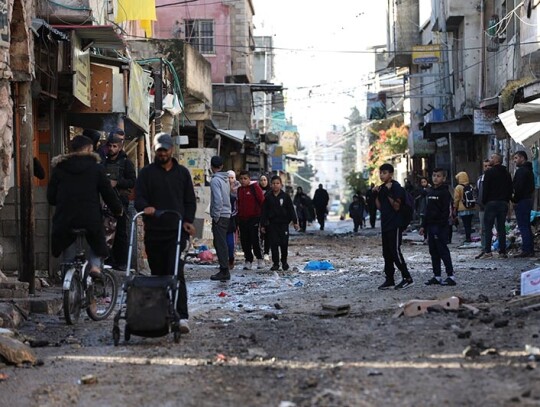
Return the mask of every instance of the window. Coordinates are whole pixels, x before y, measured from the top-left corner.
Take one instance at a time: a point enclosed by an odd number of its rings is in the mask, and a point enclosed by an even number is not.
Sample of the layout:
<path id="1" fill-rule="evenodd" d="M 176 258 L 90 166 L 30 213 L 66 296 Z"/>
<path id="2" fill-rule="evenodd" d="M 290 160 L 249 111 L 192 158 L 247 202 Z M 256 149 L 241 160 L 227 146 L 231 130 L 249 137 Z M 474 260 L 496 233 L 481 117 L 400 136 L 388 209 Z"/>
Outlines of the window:
<path id="1" fill-rule="evenodd" d="M 185 40 L 202 54 L 215 54 L 214 37 L 214 24 L 213 20 L 185 20 Z"/>

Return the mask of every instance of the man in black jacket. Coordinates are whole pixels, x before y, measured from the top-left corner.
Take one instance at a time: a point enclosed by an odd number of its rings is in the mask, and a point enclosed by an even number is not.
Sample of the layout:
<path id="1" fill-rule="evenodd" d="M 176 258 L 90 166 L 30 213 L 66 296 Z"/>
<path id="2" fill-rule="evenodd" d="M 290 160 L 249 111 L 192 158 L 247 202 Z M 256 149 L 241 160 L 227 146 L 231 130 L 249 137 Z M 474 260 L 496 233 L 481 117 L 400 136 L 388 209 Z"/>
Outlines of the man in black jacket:
<path id="1" fill-rule="evenodd" d="M 513 184 L 513 201 L 515 205 L 514 209 L 518 226 L 522 237 L 522 251 L 515 257 L 530 257 L 534 255 L 533 237 L 530 222 L 530 215 L 533 205 L 533 195 L 535 187 L 534 176 L 531 163 L 527 161 L 527 155 L 525 151 L 517 151 L 513 156 L 517 169 L 514 175 Z"/>
<path id="2" fill-rule="evenodd" d="M 109 263 L 112 267 L 118 270 L 125 271 L 128 253 L 128 216 L 129 196 L 135 185 L 136 175 L 135 169 L 133 164 L 123 149 L 123 139 L 119 136 L 115 134 L 110 134 L 107 140 L 107 155 L 104 163 L 111 185 L 117 192 L 124 207 L 124 214 L 117 219 L 116 230 Z"/>
<path id="3" fill-rule="evenodd" d="M 327 206 L 329 201 L 329 197 L 328 192 L 324 189 L 322 184 L 319 184 L 318 188 L 315 192 L 313 199 L 313 204 L 315 208 L 317 220 L 320 226 L 320 230 L 324 230 L 326 214 L 327 212 Z"/>
<path id="4" fill-rule="evenodd" d="M 173 142 L 170 134 L 162 133 L 156 136 L 154 140 L 155 161 L 142 169 L 136 182 L 136 191 L 135 208 L 139 211 L 144 211 L 144 243 L 152 275 L 172 275 L 174 272 L 176 245 L 179 224 L 177 215 L 170 213 L 166 213 L 160 216 L 155 216 L 157 210 L 175 210 L 182 216 L 183 232 L 181 238 L 181 250 L 184 249 L 189 235 L 193 235 L 196 231 L 193 225 L 196 209 L 196 199 L 191 176 L 187 168 L 179 164 L 176 159 L 172 157 L 173 149 Z M 180 333 L 189 333 L 187 297 L 187 289 L 185 280 L 183 262 L 180 261 L 178 275 L 180 284 L 177 308 L 180 319 Z"/>
<path id="5" fill-rule="evenodd" d="M 502 165 L 502 156 L 496 153 L 491 156 L 491 168 L 485 172 L 483 186 L 482 204 L 484 205 L 484 255 L 479 258 L 484 259 L 488 259 L 493 257 L 491 250 L 492 242 L 491 231 L 496 220 L 496 222 L 500 258 L 508 258 L 506 251 L 506 239 L 505 220 L 508 214 L 509 204 L 513 192 L 512 180 L 506 166 Z"/>
<path id="6" fill-rule="evenodd" d="M 100 160 L 99 156 L 93 152 L 93 141 L 84 136 L 75 136 L 71 142 L 70 153 L 57 156 L 52 161 L 52 171 L 47 191 L 47 199 L 50 205 L 56 206 L 52 222 L 51 250 L 53 256 L 57 257 L 62 253 L 65 261 L 71 261 L 75 256 L 76 247 L 74 243 L 75 239 L 71 229 L 86 229 L 86 236 L 90 249 L 87 254 L 91 268 L 90 273 L 92 277 L 99 277 L 102 260 L 108 256 L 108 250 L 105 240 L 105 234 L 102 220 L 100 195 L 112 212 L 118 216 L 122 214 L 122 205 L 106 176 L 104 167 L 99 164 Z"/>

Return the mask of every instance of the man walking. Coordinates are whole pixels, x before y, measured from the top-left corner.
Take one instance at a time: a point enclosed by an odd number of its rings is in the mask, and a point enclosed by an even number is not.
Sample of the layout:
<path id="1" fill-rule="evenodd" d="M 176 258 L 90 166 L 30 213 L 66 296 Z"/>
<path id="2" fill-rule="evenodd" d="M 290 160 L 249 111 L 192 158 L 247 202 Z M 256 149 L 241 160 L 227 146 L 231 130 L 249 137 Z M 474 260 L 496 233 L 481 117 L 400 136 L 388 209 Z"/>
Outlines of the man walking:
<path id="1" fill-rule="evenodd" d="M 141 170 L 135 186 L 136 190 L 135 208 L 139 211 L 144 211 L 144 243 L 150 269 L 152 275 L 174 275 L 174 269 L 179 220 L 176 214 L 166 212 L 159 217 L 155 216 L 157 210 L 175 210 L 182 216 L 182 228 L 186 233 L 181 234 L 181 251 L 185 248 L 188 237 L 196 232 L 193 225 L 196 209 L 196 199 L 191 176 L 187 168 L 179 164 L 173 156 L 173 140 L 169 134 L 163 133 L 157 135 L 154 139 L 155 158 L 153 162 Z M 189 333 L 188 316 L 187 293 L 183 261 L 180 260 L 178 275 L 180 285 L 178 295 L 177 309 L 180 319 L 180 333 Z"/>
<path id="2" fill-rule="evenodd" d="M 522 251 L 514 257 L 532 257 L 534 254 L 533 236 L 530 224 L 530 215 L 533 205 L 533 195 L 535 187 L 534 176 L 531 163 L 527 161 L 527 155 L 525 151 L 517 151 L 513 156 L 517 169 L 514 175 L 513 182 L 513 201 L 515 205 L 514 209 L 518 226 L 522 239 Z"/>
<path id="3" fill-rule="evenodd" d="M 212 219 L 212 224 L 213 242 L 219 262 L 219 272 L 211 276 L 211 280 L 224 281 L 230 280 L 229 261 L 228 254 L 227 233 L 229 225 L 231 213 L 230 192 L 230 185 L 227 172 L 223 170 L 223 159 L 219 156 L 213 156 L 211 159 L 211 169 L 213 173 L 210 185 L 211 192 L 210 215 Z"/>
<path id="4" fill-rule="evenodd" d="M 106 169 L 107 175 L 113 188 L 117 191 L 124 208 L 123 215 L 117 218 L 116 231 L 112 248 L 110 260 L 110 265 L 115 269 L 125 271 L 128 253 L 128 216 L 129 196 L 135 185 L 136 175 L 134 166 L 123 149 L 123 139 L 115 134 L 111 134 L 107 140 L 107 156 L 104 162 Z"/>
<path id="5" fill-rule="evenodd" d="M 502 163 L 502 156 L 496 153 L 491 156 L 490 162 L 492 167 L 484 175 L 482 202 L 484 206 L 484 254 L 480 259 L 488 259 L 493 257 L 491 250 L 491 231 L 496 221 L 497 232 L 500 258 L 508 258 L 506 251 L 506 239 L 505 220 L 508 213 L 509 206 L 509 202 L 512 196 L 513 187 L 511 177 L 506 167 Z"/>
<path id="6" fill-rule="evenodd" d="M 483 196 L 483 190 L 484 176 L 486 171 L 491 168 L 491 164 L 489 159 L 485 159 L 483 162 L 483 171 L 482 175 L 478 178 L 476 186 L 478 194 L 477 198 L 477 202 L 479 210 L 478 214 L 479 214 L 480 229 L 481 241 L 481 250 L 479 254 L 475 256 L 475 259 L 478 259 L 484 255 L 485 240 L 484 227 L 484 216 L 485 210 L 484 206 L 482 202 Z M 491 242 L 491 236 L 490 239 Z"/>
<path id="7" fill-rule="evenodd" d="M 313 199 L 313 204 L 315 208 L 317 220 L 320 226 L 320 230 L 324 230 L 325 222 L 326 215 L 329 198 L 328 192 L 324 189 L 322 184 L 319 184 L 318 188 L 315 192 Z"/>

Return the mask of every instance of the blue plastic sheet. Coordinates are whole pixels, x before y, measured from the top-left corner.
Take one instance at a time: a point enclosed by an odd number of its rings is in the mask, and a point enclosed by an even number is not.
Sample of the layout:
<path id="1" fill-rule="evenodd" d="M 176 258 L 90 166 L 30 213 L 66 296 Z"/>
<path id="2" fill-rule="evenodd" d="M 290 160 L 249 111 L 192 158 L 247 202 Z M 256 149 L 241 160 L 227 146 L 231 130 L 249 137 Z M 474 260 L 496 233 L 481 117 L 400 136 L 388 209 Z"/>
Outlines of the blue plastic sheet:
<path id="1" fill-rule="evenodd" d="M 321 270 L 335 270 L 335 269 L 331 263 L 327 260 L 324 260 L 320 261 L 309 261 L 306 265 L 304 269 L 305 270 L 314 270 L 312 271 Z"/>

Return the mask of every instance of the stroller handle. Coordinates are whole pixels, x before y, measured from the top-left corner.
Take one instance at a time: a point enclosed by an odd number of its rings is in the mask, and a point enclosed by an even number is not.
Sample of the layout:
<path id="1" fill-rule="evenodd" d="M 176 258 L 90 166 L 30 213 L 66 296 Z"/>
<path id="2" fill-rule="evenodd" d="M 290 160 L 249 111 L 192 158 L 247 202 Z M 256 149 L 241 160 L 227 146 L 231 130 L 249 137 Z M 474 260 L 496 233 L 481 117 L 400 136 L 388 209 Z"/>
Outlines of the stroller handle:
<path id="1" fill-rule="evenodd" d="M 163 214 L 168 213 L 176 214 L 181 221 L 182 217 L 181 213 L 175 210 L 169 209 L 156 209 L 154 215 L 152 216 L 159 217 L 163 215 Z M 136 213 L 132 219 L 132 222 L 136 220 L 139 217 L 144 215 L 144 211 L 139 211 L 141 212 Z"/>

